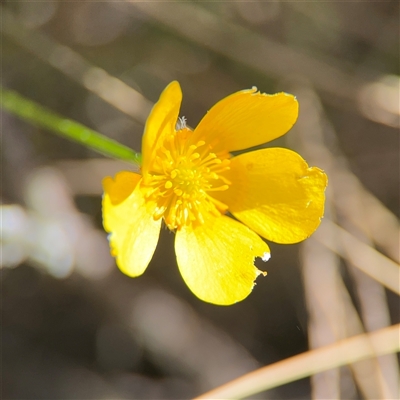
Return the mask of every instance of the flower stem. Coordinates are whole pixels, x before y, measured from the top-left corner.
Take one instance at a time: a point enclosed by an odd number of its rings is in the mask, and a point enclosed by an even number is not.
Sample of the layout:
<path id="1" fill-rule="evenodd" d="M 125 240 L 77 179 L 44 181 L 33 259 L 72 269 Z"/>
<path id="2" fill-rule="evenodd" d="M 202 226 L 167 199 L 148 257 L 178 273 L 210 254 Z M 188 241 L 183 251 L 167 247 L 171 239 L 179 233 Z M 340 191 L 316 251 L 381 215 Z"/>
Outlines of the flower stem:
<path id="1" fill-rule="evenodd" d="M 139 165 L 141 164 L 141 154 L 85 126 L 72 120 L 65 118 L 42 106 L 26 98 L 15 92 L 0 87 L 0 104 L 2 108 L 33 124 L 47 129 L 58 135 L 79 143 L 93 150 L 106 156 L 125 161 Z"/>

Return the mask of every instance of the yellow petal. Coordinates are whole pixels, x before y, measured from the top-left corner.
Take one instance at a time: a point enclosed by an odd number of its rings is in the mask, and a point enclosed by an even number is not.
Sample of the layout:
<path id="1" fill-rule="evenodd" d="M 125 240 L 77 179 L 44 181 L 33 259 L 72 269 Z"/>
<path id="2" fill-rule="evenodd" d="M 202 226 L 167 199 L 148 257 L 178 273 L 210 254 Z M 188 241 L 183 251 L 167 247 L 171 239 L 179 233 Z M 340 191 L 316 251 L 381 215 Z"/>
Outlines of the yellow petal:
<path id="1" fill-rule="evenodd" d="M 185 227 L 176 232 L 175 247 L 179 269 L 184 280 L 193 293 L 203 301 L 220 305 L 229 305 L 242 300 L 248 296 L 252 290 L 256 278 L 261 272 L 254 265 L 255 256 L 264 257 L 267 261 L 270 252 L 268 247 L 259 236 L 237 221 L 225 216 L 210 218 L 202 225 L 195 228 Z"/>
<path id="2" fill-rule="evenodd" d="M 117 177 L 114 185 L 108 179 L 104 185 L 107 189 L 103 197 L 103 225 L 106 231 L 110 233 L 109 239 L 112 253 L 116 258 L 117 264 L 121 271 L 127 275 L 134 277 L 141 275 L 147 267 L 154 253 L 158 241 L 161 223 L 161 220 L 155 221 L 152 216 L 153 212 L 150 205 L 145 204 L 143 195 L 140 189 L 140 183 L 139 181 L 134 190 L 126 199 L 121 202 L 113 203 L 112 198 L 112 192 L 118 193 L 124 189 L 120 187 L 123 181 Z M 134 174 L 136 180 L 140 175 Z"/>
<path id="3" fill-rule="evenodd" d="M 182 94 L 180 86 L 177 81 L 173 81 L 167 86 L 161 94 L 159 99 L 152 109 L 145 126 L 142 142 L 142 155 L 143 159 L 142 168 L 144 172 L 148 169 L 155 152 L 157 145 L 165 135 L 169 135 L 173 133 L 178 119 L 180 107 L 182 99 Z"/>
<path id="4" fill-rule="evenodd" d="M 225 98 L 212 107 L 200 122 L 195 131 L 195 140 L 203 140 L 211 144 L 215 143 L 215 151 L 223 150 L 232 151 L 244 149 L 265 143 L 283 135 L 294 125 L 298 115 L 298 103 L 294 96 L 284 93 L 269 95 L 258 92 L 253 88 L 235 93 Z"/>
<path id="5" fill-rule="evenodd" d="M 222 201 L 229 206 L 229 210 L 237 218 L 263 237 L 274 242 L 287 244 L 299 242 L 310 236 L 317 228 L 323 215 L 325 198 L 324 191 L 327 184 L 327 177 L 323 171 L 315 167 L 309 168 L 306 162 L 296 153 L 290 150 L 281 148 L 271 148 L 246 153 L 231 159 L 231 169 L 228 177 L 233 183 L 227 191 L 218 193 L 218 199 Z"/>
<path id="6" fill-rule="evenodd" d="M 113 205 L 117 205 L 127 198 L 133 191 L 141 178 L 138 174 L 132 172 L 126 171 L 121 171 L 115 175 L 114 179 L 110 177 L 105 177 L 102 182 L 103 188 L 110 198 L 110 200 Z"/>

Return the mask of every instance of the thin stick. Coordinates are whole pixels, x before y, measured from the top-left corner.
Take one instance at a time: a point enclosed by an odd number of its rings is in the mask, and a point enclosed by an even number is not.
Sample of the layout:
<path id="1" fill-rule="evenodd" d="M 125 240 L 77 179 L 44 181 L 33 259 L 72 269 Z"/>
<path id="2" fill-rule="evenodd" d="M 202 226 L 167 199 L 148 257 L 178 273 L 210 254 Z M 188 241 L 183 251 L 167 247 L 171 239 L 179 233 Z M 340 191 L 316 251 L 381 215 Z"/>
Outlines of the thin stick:
<path id="1" fill-rule="evenodd" d="M 370 334 L 364 334 L 340 341 L 334 344 L 304 353 L 262 368 L 241 377 L 204 394 L 195 399 L 240 399 L 290 382 L 310 376 L 316 373 L 352 363 L 375 356 L 398 352 L 400 348 L 399 333 L 400 335 L 400 324 L 382 329 Z"/>
<path id="2" fill-rule="evenodd" d="M 354 236 L 328 219 L 325 219 L 319 228 L 318 233 L 313 237 L 321 243 L 344 258 L 350 261 L 355 266 L 393 292 L 400 295 L 400 270 L 399 265 L 376 250 L 368 245 L 362 242 Z M 329 232 L 332 231 L 338 236 L 340 243 L 335 243 L 329 240 Z"/>

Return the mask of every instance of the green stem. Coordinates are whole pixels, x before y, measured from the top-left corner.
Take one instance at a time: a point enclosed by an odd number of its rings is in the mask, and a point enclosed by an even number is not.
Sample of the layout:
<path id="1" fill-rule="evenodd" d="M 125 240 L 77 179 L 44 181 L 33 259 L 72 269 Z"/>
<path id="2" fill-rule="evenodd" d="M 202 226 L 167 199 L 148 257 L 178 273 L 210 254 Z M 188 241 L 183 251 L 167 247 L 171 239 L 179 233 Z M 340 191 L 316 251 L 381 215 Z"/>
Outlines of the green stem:
<path id="1" fill-rule="evenodd" d="M 141 164 L 141 154 L 135 152 L 131 149 L 81 124 L 69 119 L 63 117 L 32 101 L 27 99 L 15 92 L 0 87 L 0 103 L 2 108 L 33 124 L 47 129 L 61 136 L 77 142 L 106 156 L 133 163 L 139 165 Z"/>

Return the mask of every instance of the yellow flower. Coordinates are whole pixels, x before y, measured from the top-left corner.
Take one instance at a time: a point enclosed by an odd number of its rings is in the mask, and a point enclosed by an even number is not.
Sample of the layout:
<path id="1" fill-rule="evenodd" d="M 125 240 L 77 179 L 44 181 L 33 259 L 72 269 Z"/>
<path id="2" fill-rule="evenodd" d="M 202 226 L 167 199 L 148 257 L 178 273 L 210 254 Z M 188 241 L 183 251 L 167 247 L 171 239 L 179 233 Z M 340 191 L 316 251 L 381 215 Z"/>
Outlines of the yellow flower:
<path id="1" fill-rule="evenodd" d="M 162 222 L 171 230 L 176 231 L 175 248 L 180 274 L 194 294 L 204 301 L 222 305 L 228 305 L 242 300 L 251 293 L 257 275 L 264 274 L 254 266 L 254 257 L 262 257 L 265 262 L 269 259 L 270 249 L 260 237 L 279 243 L 296 243 L 310 236 L 320 223 L 324 207 L 324 191 L 328 181 L 324 172 L 314 167 L 310 168 L 296 152 L 281 148 L 268 148 L 233 156 L 231 152 L 256 146 L 282 136 L 292 127 L 298 117 L 298 104 L 294 96 L 283 93 L 268 95 L 257 92 L 255 88 L 234 93 L 217 103 L 204 117 L 194 131 L 187 127 L 184 118 L 178 118 L 182 96 L 179 83 L 175 81 L 168 85 L 153 108 L 146 124 L 142 144 L 143 161 L 140 174 L 129 172 L 119 172 L 114 179 L 108 177 L 103 180 L 103 222 L 105 230 L 110 232 L 111 250 L 121 271 L 132 277 L 140 276 L 148 266 L 157 244 Z M 236 219 L 227 215 L 228 210 Z"/>

